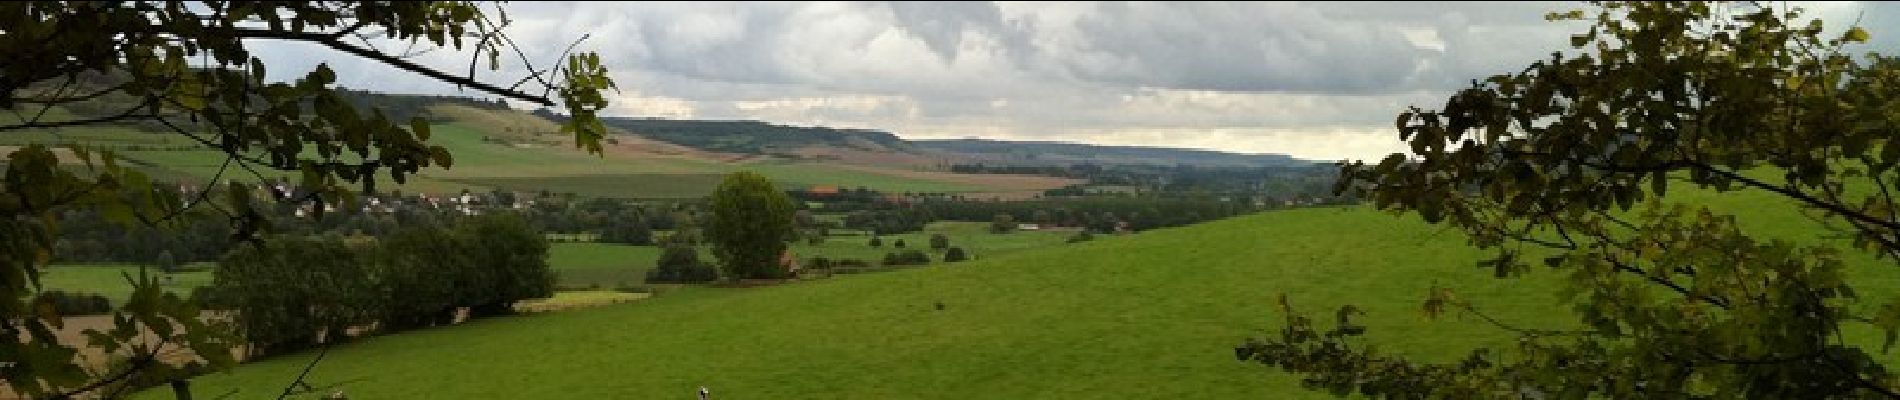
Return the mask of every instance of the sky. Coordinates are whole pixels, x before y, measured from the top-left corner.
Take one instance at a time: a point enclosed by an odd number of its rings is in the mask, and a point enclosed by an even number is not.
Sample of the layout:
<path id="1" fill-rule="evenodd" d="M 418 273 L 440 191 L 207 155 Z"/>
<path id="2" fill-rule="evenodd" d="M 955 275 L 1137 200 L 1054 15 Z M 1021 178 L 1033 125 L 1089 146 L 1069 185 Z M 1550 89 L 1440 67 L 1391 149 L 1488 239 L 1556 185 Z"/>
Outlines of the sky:
<path id="1" fill-rule="evenodd" d="M 1253 153 L 1279 153 L 1312 160 L 1375 159 L 1402 149 L 1391 123 L 1408 106 L 1436 109 L 1452 91 L 1489 75 L 1511 72 L 1567 46 L 1568 37 L 1587 26 L 1544 21 L 1545 13 L 1583 8 L 1581 3 L 1181 2 L 1123 3 L 907 2 L 812 3 L 604 2 L 568 3 L 517 2 L 504 5 L 511 23 L 506 31 L 533 65 L 548 66 L 577 39 L 577 50 L 598 52 L 620 88 L 607 115 L 688 119 L 754 119 L 784 124 L 879 129 L 910 139 L 986 138 L 1194 148 Z M 317 46 L 282 42 L 251 43 L 275 79 L 295 77 L 321 61 L 338 71 L 340 85 L 386 92 L 486 96 Z M 1872 49 L 1900 49 L 1900 28 L 1884 36 L 1882 26 L 1900 26 L 1900 5 L 1874 2 L 1800 3 L 1833 27 L 1858 21 L 1875 34 Z M 467 71 L 470 53 L 438 48 L 411 56 L 416 62 L 453 71 Z M 477 72 L 480 80 L 508 84 L 525 72 L 520 58 L 506 57 L 501 70 Z M 404 47 L 384 42 L 380 48 L 394 52 Z"/>

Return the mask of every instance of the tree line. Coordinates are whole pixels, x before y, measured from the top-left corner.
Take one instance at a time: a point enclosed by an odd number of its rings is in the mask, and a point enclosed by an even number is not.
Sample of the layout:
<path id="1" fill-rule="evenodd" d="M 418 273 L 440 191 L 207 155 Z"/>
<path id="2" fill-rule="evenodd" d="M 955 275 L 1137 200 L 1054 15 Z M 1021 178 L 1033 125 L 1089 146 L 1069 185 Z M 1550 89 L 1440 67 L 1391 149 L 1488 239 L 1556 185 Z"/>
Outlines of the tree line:
<path id="1" fill-rule="evenodd" d="M 516 301 L 551 296 L 556 278 L 547 263 L 548 245 L 544 237 L 517 214 L 499 213 L 468 217 L 445 226 L 407 226 L 380 237 L 352 240 L 336 235 L 302 236 L 276 236 L 238 246 L 219 262 L 213 284 L 194 294 L 194 298 L 209 308 L 233 311 L 237 332 L 249 343 L 252 355 L 282 354 L 348 338 L 355 331 L 393 332 L 454 323 L 464 309 L 470 318 L 510 314 Z"/>

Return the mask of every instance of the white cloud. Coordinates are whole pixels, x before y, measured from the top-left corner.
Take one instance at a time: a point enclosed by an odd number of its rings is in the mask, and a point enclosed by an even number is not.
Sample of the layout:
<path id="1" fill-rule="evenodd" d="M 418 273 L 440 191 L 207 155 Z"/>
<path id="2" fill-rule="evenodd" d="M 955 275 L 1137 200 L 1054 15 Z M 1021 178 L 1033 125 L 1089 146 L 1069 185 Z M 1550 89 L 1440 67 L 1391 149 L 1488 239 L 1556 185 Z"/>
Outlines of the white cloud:
<path id="1" fill-rule="evenodd" d="M 1578 25 L 1543 21 L 1545 12 L 1581 7 L 1572 3 L 1161 3 L 683 3 L 511 3 L 512 35 L 532 61 L 550 62 L 574 40 L 589 35 L 579 49 L 600 52 L 622 90 L 610 114 L 715 119 L 750 118 L 779 122 L 884 129 L 907 137 L 985 137 L 1204 148 L 1284 153 L 1306 158 L 1379 157 L 1400 147 L 1389 126 L 1393 116 L 1409 105 L 1435 109 L 1453 89 L 1490 74 L 1507 72 L 1562 48 Z M 315 46 L 267 43 L 256 46 L 277 79 L 293 78 L 323 60 L 345 60 L 334 66 L 345 85 L 399 92 L 456 93 L 456 88 Z M 1877 49 L 1900 48 L 1900 32 L 1877 29 L 1900 20 L 1900 6 L 1868 3 L 1803 4 L 1840 27 L 1857 17 L 1873 30 Z M 455 72 L 466 68 L 467 54 L 444 51 L 417 56 L 416 61 Z M 526 72 L 514 65 L 482 76 L 489 81 L 511 82 Z"/>

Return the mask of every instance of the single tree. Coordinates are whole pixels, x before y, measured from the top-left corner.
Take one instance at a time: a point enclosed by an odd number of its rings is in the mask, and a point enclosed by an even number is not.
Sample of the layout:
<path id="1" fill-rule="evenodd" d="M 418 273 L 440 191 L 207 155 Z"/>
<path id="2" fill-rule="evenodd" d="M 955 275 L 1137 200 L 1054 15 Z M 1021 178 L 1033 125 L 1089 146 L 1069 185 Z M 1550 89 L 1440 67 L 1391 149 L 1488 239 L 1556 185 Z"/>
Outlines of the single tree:
<path id="1" fill-rule="evenodd" d="M 1464 298 L 1443 287 L 1432 291 L 1423 304 L 1428 316 L 1457 311 L 1516 337 L 1509 349 L 1479 349 L 1457 363 L 1437 363 L 1371 350 L 1359 340 L 1368 328 L 1352 321 L 1361 309 L 1342 306 L 1332 327 L 1323 327 L 1281 302 L 1288 319 L 1277 335 L 1240 345 L 1235 355 L 1301 374 L 1311 387 L 1375 397 L 1419 398 L 1900 398 L 1900 381 L 1881 352 L 1900 336 L 1900 303 L 1888 297 L 1857 297 L 1860 288 L 1881 285 L 1900 253 L 1900 186 L 1900 89 L 1900 58 L 1848 53 L 1869 34 L 1858 27 L 1830 31 L 1792 7 L 1753 3 L 1609 2 L 1591 14 L 1579 11 L 1554 17 L 1595 22 L 1588 31 L 1573 37 L 1574 52 L 1558 52 L 1515 73 L 1493 76 L 1453 95 L 1439 111 L 1410 110 L 1397 118 L 1398 134 L 1411 148 L 1375 164 L 1345 163 L 1339 189 L 1364 196 L 1377 208 L 1404 212 L 1463 231 L 1473 243 L 1496 254 L 1478 264 L 1501 279 L 1549 271 L 1569 275 L 1561 281 L 1564 307 L 1578 318 L 1572 326 L 1520 326 L 1480 311 L 1481 300 Z M 1671 203 L 1665 191 L 1687 185 L 1716 198 L 1743 196 L 1754 207 L 1801 207 L 1821 228 L 1854 238 L 1848 249 L 1833 241 L 1764 239 L 1738 226 L 1734 217 L 1704 205 Z M 1869 253 L 1888 269 L 1850 270 L 1843 258 L 1851 251 Z M 1873 332 L 1883 340 L 1861 340 L 1848 332 Z"/>
<path id="2" fill-rule="evenodd" d="M 778 264 L 793 236 L 793 205 L 791 199 L 778 189 L 764 176 L 748 171 L 742 171 L 727 176 L 711 196 L 712 219 L 703 232 L 713 244 L 715 254 L 728 279 L 779 278 L 786 272 Z"/>

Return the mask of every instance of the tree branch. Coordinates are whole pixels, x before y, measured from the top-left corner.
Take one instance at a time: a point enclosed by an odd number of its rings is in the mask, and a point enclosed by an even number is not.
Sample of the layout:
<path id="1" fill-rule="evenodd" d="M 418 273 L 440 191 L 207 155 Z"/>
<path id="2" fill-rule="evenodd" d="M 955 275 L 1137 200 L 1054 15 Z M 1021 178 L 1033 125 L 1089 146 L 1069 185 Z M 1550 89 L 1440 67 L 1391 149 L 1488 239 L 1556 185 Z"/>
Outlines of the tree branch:
<path id="1" fill-rule="evenodd" d="M 472 88 L 493 94 L 546 106 L 555 106 L 554 102 L 543 96 L 537 96 L 488 84 L 472 79 L 444 72 L 403 59 L 376 51 L 352 45 L 326 34 L 291 32 L 239 28 L 231 31 L 236 37 L 248 39 L 271 39 L 305 41 L 321 44 L 336 50 L 380 62 L 393 67 L 422 75 L 444 82 Z"/>

